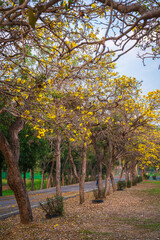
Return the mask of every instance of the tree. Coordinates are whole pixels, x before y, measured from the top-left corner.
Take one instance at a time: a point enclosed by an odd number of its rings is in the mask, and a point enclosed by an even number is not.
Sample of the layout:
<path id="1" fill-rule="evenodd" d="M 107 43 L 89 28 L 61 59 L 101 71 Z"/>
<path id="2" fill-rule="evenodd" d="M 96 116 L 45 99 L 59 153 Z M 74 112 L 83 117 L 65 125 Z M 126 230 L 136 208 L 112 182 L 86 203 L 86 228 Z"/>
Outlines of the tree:
<path id="1" fill-rule="evenodd" d="M 18 162 L 20 153 L 20 148 L 18 134 L 24 126 L 24 121 L 19 117 L 14 117 L 9 113 L 7 111 L 3 111 L 5 106 L 7 107 L 10 98 L 4 95 L 0 95 L 1 102 L 0 103 L 1 110 L 0 111 L 0 121 L 1 119 L 0 128 L 0 149 L 5 159 L 8 169 L 8 174 L 7 181 L 8 179 L 8 184 L 15 194 L 15 198 L 16 198 L 19 209 L 21 221 L 23 223 L 27 223 L 31 221 L 32 221 L 32 213 L 28 196 L 25 186 L 20 174 Z"/>
<path id="2" fill-rule="evenodd" d="M 65 99 L 68 99 L 67 93 L 72 96 L 72 90 L 68 92 L 68 88 L 74 80 L 74 78 L 85 66 L 88 70 L 87 62 L 90 57 L 89 55 L 81 55 L 77 51 L 71 59 L 70 54 L 62 58 L 66 47 L 66 44 L 61 45 L 61 41 L 58 36 L 48 35 L 49 33 L 45 31 L 44 35 L 49 37 L 48 43 L 46 43 L 46 38 L 42 41 L 40 46 L 34 45 L 32 53 L 30 42 L 27 42 L 26 49 L 27 54 L 25 58 L 26 62 L 22 62 L 22 58 L 17 58 L 17 56 L 11 56 L 3 64 L 1 71 L 0 89 L 2 96 L 5 100 L 3 105 L 1 106 L 0 113 L 8 112 L 16 118 L 16 119 L 11 128 L 14 133 L 10 138 L 10 142 L 14 141 L 14 148 L 17 149 L 16 164 L 14 165 L 15 159 L 6 155 L 7 151 L 11 152 L 9 144 L 6 144 L 7 140 L 1 132 L 1 150 L 5 157 L 9 169 L 9 173 L 16 171 L 17 177 L 19 181 L 16 182 L 14 178 L 8 174 L 8 178 L 9 184 L 15 193 L 18 204 L 21 209 L 20 210 L 21 222 L 26 223 L 32 220 L 31 207 L 29 210 L 28 203 L 29 201 L 24 184 L 21 189 L 22 191 L 17 194 L 17 190 L 18 184 L 22 186 L 22 181 L 18 167 L 19 153 L 19 143 L 18 134 L 25 124 L 22 118 L 33 123 L 34 124 L 34 128 L 38 133 L 38 137 L 43 137 L 48 130 L 43 126 L 47 123 L 49 127 L 54 120 L 54 124 L 57 120 L 57 123 L 52 127 L 58 126 L 59 131 L 56 133 L 59 144 L 57 144 L 56 158 L 57 162 L 56 166 L 57 170 L 57 191 L 60 195 L 60 143 L 59 132 L 64 126 L 64 116 L 60 115 L 61 112 L 65 112 L 65 106 L 61 105 L 61 100 L 66 103 Z M 72 41 L 73 36 L 70 37 L 66 35 L 67 42 L 73 49 L 79 36 L 77 36 L 75 41 Z M 48 54 L 42 46 L 44 42 L 49 49 Z M 40 60 L 33 55 L 33 51 L 38 52 L 38 57 L 42 58 Z M 26 204 L 21 205 L 21 201 L 26 196 Z M 40 30 L 34 34 L 38 38 L 41 34 Z M 64 89 L 60 89 L 63 82 L 67 83 Z M 91 52 L 95 49 L 91 46 L 88 50 Z M 67 28 L 62 21 L 61 27 Z M 85 40 L 86 33 L 82 30 Z M 84 50 L 82 45 L 81 52 L 83 54 Z M 23 214 L 25 211 L 25 218 Z M 70 68 L 72 62 L 72 68 Z M 61 32 L 58 33 L 60 36 Z"/>
<path id="3" fill-rule="evenodd" d="M 0 129 L 3 133 L 8 139 L 8 132 L 6 126 L 6 122 L 10 123 L 9 116 L 9 115 L 4 113 L 0 115 Z M 1 151 L 0 152 L 0 196 L 2 196 L 2 170 L 6 169 L 6 165 L 4 157 Z M 2 105 L 3 99 L 4 98 L 0 98 L 1 102 Z"/>
<path id="4" fill-rule="evenodd" d="M 20 154 L 19 163 L 20 171 L 24 173 L 24 183 L 25 181 L 25 175 L 27 171 L 31 170 L 31 191 L 33 191 L 34 185 L 34 171 L 35 165 L 37 165 L 45 159 L 46 160 L 48 160 L 49 152 L 50 151 L 49 146 L 48 140 L 43 138 L 41 139 L 37 138 L 36 133 L 33 129 L 29 124 L 26 124 L 24 128 L 20 133 L 19 135 L 20 143 Z"/>
<path id="5" fill-rule="evenodd" d="M 35 139 L 33 130 L 27 124 L 24 129 L 20 132 L 19 136 L 20 142 L 20 154 L 19 163 L 20 171 L 23 172 L 24 176 L 24 182 L 26 185 L 26 172 L 31 169 L 33 170 L 34 167 L 37 159 L 37 152 L 36 139 Z M 31 184 L 31 185 L 33 189 L 33 184 Z"/>
<path id="6" fill-rule="evenodd" d="M 2 172 L 4 161 L 4 157 L 1 152 L 0 150 L 0 196 L 2 196 Z"/>
<path id="7" fill-rule="evenodd" d="M 160 165 L 159 156 L 159 131 L 157 127 L 157 126 L 152 125 L 148 125 L 143 128 L 143 131 L 141 128 L 141 134 L 139 138 L 135 138 L 135 141 L 132 150 L 136 152 L 136 161 L 139 167 L 142 171 L 142 173 L 144 169 L 148 167 L 151 167 L 159 169 Z"/>
<path id="8" fill-rule="evenodd" d="M 26 51 L 25 46 L 27 42 L 31 41 L 33 45 L 35 41 L 38 45 L 41 42 L 35 36 L 34 31 L 44 28 L 55 35 L 60 25 L 61 27 L 63 22 L 69 24 L 69 22 L 72 18 L 76 24 L 80 23 L 82 25 L 93 27 L 100 26 L 105 29 L 102 32 L 102 37 L 97 43 L 99 54 L 106 54 L 113 51 L 113 46 L 110 48 L 108 43 L 112 42 L 114 45 L 114 50 L 117 54 L 114 60 L 118 58 L 137 45 L 141 47 L 144 50 L 152 48 L 152 51 L 146 53 L 142 56 L 143 60 L 147 57 L 155 57 L 159 58 L 159 40 L 160 28 L 159 24 L 160 10 L 160 6 L 158 1 L 149 0 L 145 2 L 141 0 L 124 0 L 120 1 L 112 0 L 100 0 L 92 1 L 94 0 L 84 2 L 81 0 L 71 1 L 73 0 L 64 1 L 60 0 L 40 1 L 41 0 L 33 1 L 29 0 L 23 1 L 12 1 L 9 0 L 5 1 L 1 1 L 0 17 L 1 35 L 1 59 L 3 58 L 7 59 L 6 50 L 11 51 L 13 46 L 18 54 L 17 57 L 23 56 L 25 59 Z M 87 38 L 84 42 L 79 42 L 80 45 L 90 45 L 96 43 L 93 41 L 89 42 Z M 71 47 L 70 45 L 65 43 L 68 52 L 72 51 L 75 47 Z M 70 36 L 70 31 L 66 29 L 64 33 Z M 64 44 L 64 40 L 61 36 L 61 43 Z"/>
<path id="9" fill-rule="evenodd" d="M 71 144 L 69 140 L 68 143 L 68 147 L 69 159 L 71 164 L 73 168 L 73 172 L 79 183 L 79 187 L 80 201 L 81 204 L 84 203 L 85 199 L 84 198 L 84 186 L 86 175 L 86 167 L 87 157 L 86 159 L 87 151 L 87 144 L 86 142 L 82 142 L 83 147 L 80 148 L 82 149 L 81 160 L 79 166 L 79 175 L 77 171 L 77 170 L 72 154 Z"/>
<path id="10" fill-rule="evenodd" d="M 30 204 L 28 196 L 23 180 L 22 180 L 19 168 L 18 163 L 20 152 L 20 148 L 18 134 L 20 132 L 24 125 L 24 121 L 20 118 L 17 117 L 10 127 L 9 132 L 9 140 L 11 141 L 8 141 L 2 132 L 1 130 L 0 133 L 0 148 L 5 158 L 8 168 L 8 176 L 7 178 L 9 187 L 12 189 L 15 195 L 19 209 L 21 221 L 23 223 L 27 223 L 31 221 L 32 221 L 32 213 Z"/>
<path id="11" fill-rule="evenodd" d="M 140 7 L 141 1 L 135 6 L 132 1 L 126 5 L 122 3 L 118 5 L 121 9 L 117 8 L 114 1 L 112 1 L 112 7 L 107 9 L 111 2 L 107 0 L 106 6 L 102 6 L 100 1 L 87 3 L 85 4 L 81 1 L 68 2 L 56 1 L 45 1 L 41 4 L 39 0 L 32 2 L 28 0 L 13 4 L 9 1 L 1 1 L 1 20 L 0 18 L 2 40 L 0 60 L 1 62 L 1 69 L 0 90 L 1 94 L 6 100 L 4 106 L 1 107 L 0 113 L 6 111 L 15 116 L 17 120 L 16 124 L 20 123 L 20 117 L 33 123 L 39 137 L 43 137 L 48 130 L 46 127 L 46 120 L 48 125 L 57 122 L 52 128 L 58 127 L 57 137 L 60 131 L 71 124 L 74 115 L 74 120 L 78 119 L 78 128 L 81 129 L 81 120 L 83 120 L 82 127 L 85 120 L 90 118 L 91 122 L 97 122 L 93 114 L 99 111 L 103 103 L 99 100 L 99 106 L 94 102 L 100 97 L 94 98 L 95 87 L 91 87 L 91 90 L 83 89 L 83 84 L 87 82 L 87 86 L 93 85 L 94 81 L 98 78 L 99 86 L 103 85 L 100 78 L 107 69 L 107 75 L 111 75 L 108 68 L 114 66 L 109 63 L 113 61 L 109 53 L 113 53 L 113 50 L 107 49 L 105 43 L 111 40 L 115 40 L 115 45 L 120 44 L 120 49 L 114 51 L 123 50 L 129 40 L 134 40 L 134 37 L 141 36 L 135 40 L 134 45 L 142 39 L 145 34 L 145 27 L 152 23 L 148 20 L 147 24 L 141 24 L 144 18 L 139 17 L 135 11 L 139 11 L 141 15 L 144 13 L 149 14 L 148 10 L 144 9 L 140 12 Z M 93 30 L 94 19 L 97 15 L 97 20 L 103 23 L 100 19 L 104 13 L 104 18 L 108 24 L 104 38 L 98 39 L 98 32 Z M 109 37 L 110 32 L 114 28 L 116 16 L 120 22 L 123 14 L 131 11 L 130 6 L 134 12 L 130 20 L 127 15 L 124 19 L 123 34 L 115 31 L 116 35 Z M 72 99 L 78 97 L 75 106 L 75 113 L 79 113 L 78 118 L 70 111 L 66 114 L 67 107 L 66 104 L 71 105 Z M 103 98 L 107 92 L 107 86 L 103 91 L 99 89 L 97 94 L 102 94 Z M 83 99 L 88 98 L 87 109 L 83 110 Z M 152 29 L 155 33 L 158 22 L 154 21 L 153 28 L 149 30 L 150 34 Z M 4 147 L 6 140 L 1 133 L 1 142 Z M 106 58 L 108 58 L 106 69 L 100 73 L 101 68 L 106 64 Z M 13 161 L 9 157 L 7 163 L 14 167 Z M 16 141 L 18 147 L 18 132 L 16 132 Z M 57 162 L 60 160 L 58 150 L 57 152 Z M 116 106 L 117 101 L 113 103 L 112 107 Z M 133 29 L 138 32 L 131 34 Z M 121 15 L 116 15 L 117 9 Z M 60 149 L 60 144 L 57 144 L 57 149 Z M 85 80 L 81 85 L 80 80 Z M 130 8 L 124 11 L 124 7 Z M 90 107 L 92 111 L 87 111 Z M 87 132 L 84 127 L 83 132 Z M 23 127 L 22 124 L 18 131 Z M 58 142 L 60 143 L 60 137 Z M 18 154 L 16 159 L 18 160 Z"/>
<path id="12" fill-rule="evenodd" d="M 160 105 L 159 104 L 159 90 L 149 93 L 148 96 L 140 96 L 140 84 L 134 79 L 123 76 L 116 78 L 112 79 L 108 79 L 109 85 L 104 83 L 103 88 L 106 87 L 106 91 L 105 96 L 101 93 L 97 98 L 96 104 L 100 107 L 101 111 L 96 114 L 97 126 L 92 125 L 92 136 L 95 150 L 98 161 L 100 165 L 99 169 L 102 169 L 102 161 L 106 160 L 106 195 L 110 194 L 109 193 L 109 180 L 112 174 L 112 169 L 114 165 L 119 159 L 121 157 L 130 156 L 130 160 L 128 164 L 132 165 L 132 169 L 136 169 L 135 168 L 137 161 L 137 157 L 139 156 L 137 151 L 130 151 L 131 146 L 134 145 L 134 140 L 137 136 L 140 137 L 142 133 L 142 129 L 149 126 L 153 127 L 153 120 L 155 123 L 158 119 L 159 114 L 158 110 Z M 101 179 L 102 170 L 100 170 L 100 177 Z M 102 190 L 102 185 L 98 187 Z M 103 82 L 103 77 L 100 81 Z M 102 181 L 100 178 L 100 182 Z"/>
<path id="13" fill-rule="evenodd" d="M 154 143 L 149 143 L 147 136 L 147 131 L 151 131 L 155 128 L 154 124 L 158 123 L 159 119 L 159 109 L 160 105 L 159 100 L 159 90 L 151 92 L 146 96 L 142 96 L 137 93 L 131 95 L 124 103 L 122 100 L 122 106 L 121 104 L 114 110 L 117 116 L 117 119 L 114 119 L 110 132 L 112 132 L 112 141 L 114 140 L 116 148 L 120 154 L 120 155 L 125 161 L 124 165 L 127 171 L 130 170 L 132 183 L 134 181 L 137 174 L 135 170 L 139 158 L 143 162 L 145 162 L 145 154 L 148 156 L 145 144 L 140 144 L 143 138 L 145 138 L 148 145 L 153 147 Z M 155 154 L 153 158 L 152 156 L 152 161 L 157 158 L 156 156 L 158 153 L 155 146 Z M 148 147 L 148 151 L 152 154 L 151 147 Z M 140 145 L 142 148 L 142 153 L 138 150 Z M 116 132 L 113 132 L 115 128 Z"/>

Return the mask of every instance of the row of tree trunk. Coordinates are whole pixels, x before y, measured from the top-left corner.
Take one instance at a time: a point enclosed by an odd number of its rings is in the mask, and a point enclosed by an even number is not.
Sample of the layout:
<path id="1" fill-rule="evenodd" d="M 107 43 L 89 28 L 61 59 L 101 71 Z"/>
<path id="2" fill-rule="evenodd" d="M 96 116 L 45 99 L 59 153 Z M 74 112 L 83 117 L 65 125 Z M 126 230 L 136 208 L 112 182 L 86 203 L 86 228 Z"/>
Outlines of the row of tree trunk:
<path id="1" fill-rule="evenodd" d="M 21 119 L 17 117 L 15 121 L 11 126 L 9 130 L 9 142 L 0 130 L 0 148 L 5 158 L 8 168 L 8 185 L 13 191 L 15 195 L 19 209 L 21 223 L 27 224 L 33 220 L 31 207 L 26 187 L 22 179 L 18 164 L 19 157 L 20 153 L 20 145 L 18 135 L 19 131 L 24 127 L 24 123 Z M 110 187 L 109 180 L 111 180 L 114 192 L 116 189 L 113 173 L 112 175 L 112 169 L 116 158 L 114 152 L 114 146 L 110 140 L 108 144 L 104 145 L 102 154 L 96 140 L 93 136 L 92 141 L 97 158 L 98 190 L 98 194 L 100 198 L 103 197 L 103 189 L 102 166 L 105 162 L 106 169 L 105 192 L 105 196 L 110 195 Z M 84 186 L 86 175 L 86 161 L 87 145 L 85 141 L 83 144 L 82 158 L 81 167 L 81 174 L 78 174 L 72 155 L 71 147 L 70 142 L 68 142 L 69 160 L 72 166 L 74 175 L 79 183 L 79 189 L 80 203 L 84 203 Z M 61 152 L 60 148 L 61 144 L 61 132 L 57 130 L 57 137 L 55 154 L 56 162 L 56 194 L 60 197 L 62 193 L 61 190 Z M 48 180 L 48 188 L 51 181 L 54 164 L 54 161 L 51 166 L 51 173 Z M 109 155 L 110 156 L 106 157 L 107 148 L 109 148 Z M 34 174 L 32 171 L 32 181 Z M 42 182 L 41 188 L 43 185 L 43 179 Z M 33 187 L 33 181 L 32 183 L 32 189 Z M 132 175 L 134 176 L 134 171 Z"/>

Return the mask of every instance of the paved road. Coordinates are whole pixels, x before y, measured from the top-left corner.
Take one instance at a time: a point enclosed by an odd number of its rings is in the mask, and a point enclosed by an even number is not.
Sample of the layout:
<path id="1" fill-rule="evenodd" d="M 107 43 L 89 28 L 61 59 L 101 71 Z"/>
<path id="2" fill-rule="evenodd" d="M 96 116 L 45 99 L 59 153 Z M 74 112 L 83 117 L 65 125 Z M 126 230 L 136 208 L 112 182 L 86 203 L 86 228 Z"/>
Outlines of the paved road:
<path id="1" fill-rule="evenodd" d="M 19 212 L 16 200 L 14 196 L 13 195 L 11 196 L 4 196 L 0 197 L 0 219 L 3 219 L 8 217 L 12 215 L 18 214 Z M 47 197 L 52 197 L 56 192 L 56 188 L 54 187 L 52 188 L 46 189 L 29 192 L 28 192 L 31 205 L 32 208 L 39 207 L 39 202 L 43 202 L 45 201 Z M 79 192 L 79 184 L 73 184 L 75 185 L 62 186 L 62 193 L 73 192 L 74 194 Z M 90 182 L 86 182 L 85 185 L 85 192 L 90 191 L 91 191 L 96 188 L 96 182 L 94 181 Z M 115 178 L 115 182 L 119 180 Z"/>

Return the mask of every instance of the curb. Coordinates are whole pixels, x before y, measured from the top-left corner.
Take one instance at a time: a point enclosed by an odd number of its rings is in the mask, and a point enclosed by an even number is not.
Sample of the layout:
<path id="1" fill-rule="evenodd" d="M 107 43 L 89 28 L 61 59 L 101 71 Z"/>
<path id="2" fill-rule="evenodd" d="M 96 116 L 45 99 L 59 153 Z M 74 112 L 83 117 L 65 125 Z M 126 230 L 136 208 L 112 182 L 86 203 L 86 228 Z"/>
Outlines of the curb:
<path id="1" fill-rule="evenodd" d="M 19 214 L 19 210 L 17 210 L 15 211 L 1 215 L 0 218 L 0 220 L 4 220 L 9 217 Z M 79 196 L 79 193 L 78 193 L 68 196 L 66 196 L 65 195 L 64 200 L 71 198 L 73 198 Z M 40 205 L 38 204 L 34 205 L 32 205 L 31 208 L 32 209 L 40 207 Z M 96 189 L 95 187 L 94 189 L 92 189 L 84 191 L 84 193 L 92 192 L 95 188 Z M 46 202 L 43 202 L 44 205 Z"/>

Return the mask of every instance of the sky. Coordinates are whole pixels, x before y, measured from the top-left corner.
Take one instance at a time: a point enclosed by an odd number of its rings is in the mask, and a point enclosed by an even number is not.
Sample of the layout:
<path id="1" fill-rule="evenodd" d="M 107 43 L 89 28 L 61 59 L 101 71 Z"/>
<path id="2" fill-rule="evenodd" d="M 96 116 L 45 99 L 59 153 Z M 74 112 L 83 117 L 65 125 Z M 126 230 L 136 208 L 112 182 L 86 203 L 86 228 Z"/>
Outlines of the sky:
<path id="1" fill-rule="evenodd" d="M 137 55 L 139 52 L 141 55 L 145 53 L 139 48 L 135 47 L 127 53 L 121 56 L 116 62 L 116 68 L 115 70 L 121 75 L 125 75 L 128 77 L 134 77 L 137 79 L 135 80 L 143 81 L 142 84 L 142 94 L 146 94 L 151 91 L 158 89 L 160 90 L 160 59 L 155 60 L 149 59 L 145 60 L 145 67 L 143 64 L 142 59 L 138 58 Z M 106 46 L 113 50 L 118 48 L 114 45 L 113 41 L 106 41 Z M 103 37 L 105 33 L 105 29 L 99 29 L 100 31 L 98 37 L 101 38 Z M 123 49 L 126 50 L 131 47 L 133 43 L 129 41 L 130 42 L 125 45 L 128 46 Z M 148 53 L 151 49 L 147 49 Z"/>
<path id="2" fill-rule="evenodd" d="M 142 60 L 138 58 L 137 57 L 137 49 L 133 49 L 128 53 L 123 56 L 117 61 L 116 70 L 121 75 L 125 75 L 128 77 L 135 77 L 137 80 L 142 81 L 142 94 L 146 94 L 151 91 L 158 89 L 160 90 L 160 69 L 158 69 L 160 64 L 160 59 L 156 60 L 151 60 L 153 59 L 148 60 L 145 62 L 146 66 L 144 66 Z"/>

